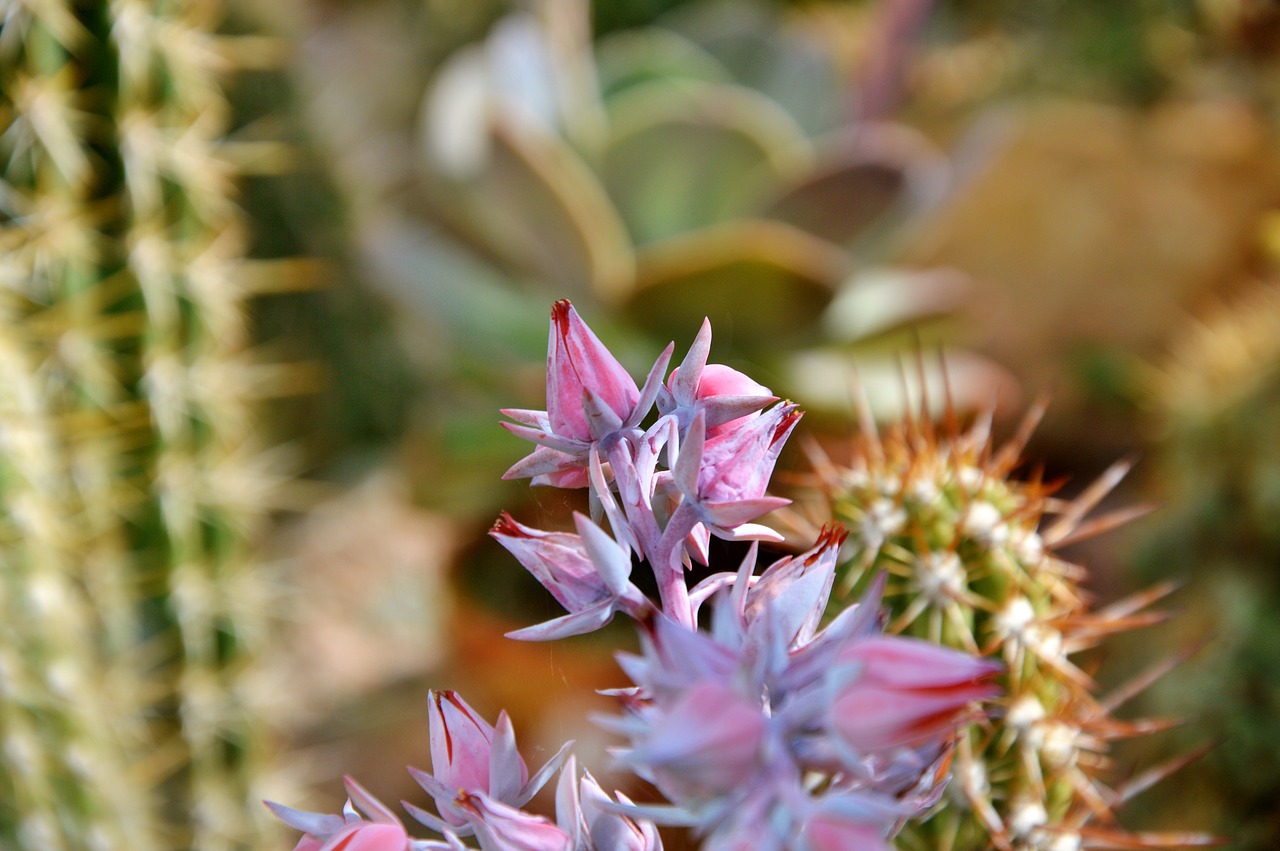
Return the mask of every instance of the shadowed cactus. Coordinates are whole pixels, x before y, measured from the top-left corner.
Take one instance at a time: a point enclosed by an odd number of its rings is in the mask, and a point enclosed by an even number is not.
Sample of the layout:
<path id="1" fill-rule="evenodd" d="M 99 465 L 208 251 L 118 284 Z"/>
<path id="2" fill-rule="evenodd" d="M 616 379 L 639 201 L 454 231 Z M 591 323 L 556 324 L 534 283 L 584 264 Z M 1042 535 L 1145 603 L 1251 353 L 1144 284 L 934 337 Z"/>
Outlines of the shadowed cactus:
<path id="1" fill-rule="evenodd" d="M 1007 692 L 993 718 L 971 726 L 958 740 L 949 797 L 931 820 L 907 827 L 897 841 L 902 849 L 1017 849 L 1021 851 L 1074 851 L 1081 848 L 1178 847 L 1213 843 L 1198 833 L 1130 834 L 1114 825 L 1113 809 L 1186 761 L 1177 759 L 1111 788 L 1107 786 L 1110 742 L 1166 729 L 1170 721 L 1117 719 L 1112 713 L 1169 666 L 1164 662 L 1103 698 L 1096 695 L 1089 667 L 1078 656 L 1110 635 L 1157 623 L 1163 616 L 1148 609 L 1172 589 L 1164 584 L 1100 609 L 1091 609 L 1082 586 L 1085 570 L 1056 554 L 1055 549 L 1108 530 L 1143 512 L 1142 508 L 1124 509 L 1092 518 L 1087 516 L 1126 473 L 1129 464 L 1120 462 L 1069 502 L 1053 497 L 1054 488 L 1034 478 L 1024 482 L 1009 478 L 1043 409 L 1035 408 L 1011 443 L 993 447 L 986 418 L 962 432 L 953 420 L 940 428 L 908 419 L 880 436 L 867 415 L 848 466 L 837 465 L 815 446 L 813 453 L 819 490 L 829 502 L 826 513 L 850 526 L 851 561 L 846 568 L 846 587 L 859 587 L 879 571 L 890 572 L 888 630 L 999 658 L 1005 663 Z"/>
<path id="2" fill-rule="evenodd" d="M 0 490 L 4 532 L 0 539 L 0 734 L 9 770 L 0 785 L 0 845 L 34 849 L 242 849 L 262 847 L 269 825 L 255 802 L 265 793 L 267 743 L 252 659 L 267 639 L 269 578 L 252 563 L 252 547 L 284 495 L 277 457 L 261 447 L 252 401 L 296 386 L 298 375 L 255 356 L 247 303 L 258 287 L 274 283 L 275 269 L 246 260 L 246 239 L 235 195 L 238 149 L 226 140 L 232 113 L 223 92 L 224 79 L 256 48 L 219 35 L 221 3 L 164 4 L 129 0 L 85 5 L 54 1 L 0 6 L 0 88 L 12 97 L 0 103 Z"/>

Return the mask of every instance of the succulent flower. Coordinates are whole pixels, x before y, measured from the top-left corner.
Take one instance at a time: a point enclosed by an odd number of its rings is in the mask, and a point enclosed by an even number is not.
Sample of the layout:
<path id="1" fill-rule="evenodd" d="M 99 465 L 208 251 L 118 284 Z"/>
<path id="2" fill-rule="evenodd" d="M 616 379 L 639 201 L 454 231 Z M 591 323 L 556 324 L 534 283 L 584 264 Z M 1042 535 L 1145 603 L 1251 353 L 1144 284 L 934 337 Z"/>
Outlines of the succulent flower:
<path id="1" fill-rule="evenodd" d="M 570 745 L 566 745 L 531 777 L 516 748 L 513 726 L 505 712 L 499 715 L 496 727 L 488 725 L 460 696 L 451 691 L 432 691 L 428 697 L 432 766 L 430 774 L 411 768 L 410 773 L 435 801 L 440 814 L 439 819 L 415 807 L 411 810 L 415 818 L 440 832 L 466 836 L 476 828 L 476 807 L 519 807 L 530 801 L 567 758 Z M 484 804 L 476 804 L 476 796 L 482 796 Z"/>
<path id="2" fill-rule="evenodd" d="M 706 371 L 711 326 L 705 321 L 690 353 L 662 387 L 671 346 L 660 356 L 641 390 L 618 374 L 617 363 L 567 303 L 554 306 L 547 370 L 548 412 L 508 412 L 520 425 L 509 430 L 570 459 L 574 469 L 585 469 L 593 507 L 609 528 L 576 513 L 576 534 L 535 530 L 503 514 L 491 532 L 570 613 L 511 636 L 539 640 L 595 630 L 619 612 L 635 620 L 641 633 L 641 654 L 618 657 L 633 687 L 615 691 L 624 713 L 600 722 L 627 739 L 618 762 L 654 785 L 668 800 L 660 806 L 609 800 L 587 774 L 579 783 L 573 761 L 557 789 L 557 823 L 519 809 L 564 759 L 565 749 L 530 779 L 505 712 L 492 728 L 452 692 L 433 692 L 430 701 L 433 772 L 410 771 L 437 804 L 438 816 L 405 802 L 408 812 L 454 847 L 473 835 L 483 851 L 656 851 L 660 846 L 652 821 L 693 827 L 711 849 L 876 849 L 939 800 L 958 725 L 1000 691 L 992 682 L 1001 664 L 913 639 L 881 636 L 880 585 L 873 585 L 864 601 L 822 626 L 846 533 L 836 525 L 822 530 L 813 548 L 755 573 L 758 541 L 736 571 L 718 571 L 690 589 L 685 574 L 694 559 L 707 560 L 710 535 L 731 539 L 777 536 L 750 521 L 788 501 L 764 496 L 779 452 L 800 416 L 794 404 L 778 404 L 762 386 L 731 370 Z M 651 602 L 630 580 L 633 554 L 644 558 L 657 579 L 660 600 Z M 278 809 L 304 832 L 369 830 L 329 821 L 316 825 Z M 699 628 L 699 609 L 708 602 L 713 610 L 709 629 Z M 644 422 L 659 397 L 659 412 L 649 425 Z M 708 421 L 721 429 L 709 438 Z"/>

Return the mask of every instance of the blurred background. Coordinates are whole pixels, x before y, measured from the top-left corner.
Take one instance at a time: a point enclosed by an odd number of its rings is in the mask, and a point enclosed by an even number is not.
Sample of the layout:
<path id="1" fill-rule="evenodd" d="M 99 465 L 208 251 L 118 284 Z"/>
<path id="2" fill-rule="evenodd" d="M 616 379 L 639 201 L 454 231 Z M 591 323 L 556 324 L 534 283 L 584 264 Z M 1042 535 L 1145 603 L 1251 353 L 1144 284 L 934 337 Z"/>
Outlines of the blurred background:
<path id="1" fill-rule="evenodd" d="M 919 389 L 969 415 L 994 406 L 997 434 L 1008 434 L 1036 398 L 1052 400 L 1026 456 L 1072 493 L 1120 457 L 1138 462 L 1111 502 L 1159 506 L 1150 516 L 1063 553 L 1091 570 L 1090 589 L 1104 602 L 1163 578 L 1182 582 L 1169 623 L 1107 646 L 1099 678 L 1115 681 L 1165 655 L 1190 656 L 1133 710 L 1187 723 L 1117 753 L 1117 774 L 1213 742 L 1209 755 L 1127 805 L 1130 828 L 1216 830 L 1242 849 L 1280 848 L 1280 17 L 1275 0 L 795 0 L 317 0 L 78 3 L 0 3 L 0 443 L 1 447 L 0 724 L 7 776 L 0 783 L 0 845 L 21 848 L 288 848 L 255 803 L 264 797 L 333 812 L 346 772 L 388 801 L 420 798 L 402 766 L 428 764 L 425 690 L 452 687 L 488 718 L 507 708 L 531 763 L 573 737 L 581 761 L 604 773 L 609 742 L 584 719 L 610 707 L 592 690 L 621 684 L 611 657 L 626 629 L 548 646 L 511 643 L 501 633 L 554 615 L 554 603 L 485 533 L 500 509 L 549 527 L 564 524 L 577 496 L 498 478 L 527 448 L 497 426 L 499 407 L 540 408 L 550 302 L 567 297 L 625 364 L 641 375 L 668 340 L 682 353 L 705 314 L 715 327 L 713 359 L 739 368 L 810 411 L 801 428 L 833 445 L 856 429 L 851 387 L 856 374 L 878 418 L 891 422 Z M 807 461 L 793 448 L 782 467 L 802 472 Z"/>

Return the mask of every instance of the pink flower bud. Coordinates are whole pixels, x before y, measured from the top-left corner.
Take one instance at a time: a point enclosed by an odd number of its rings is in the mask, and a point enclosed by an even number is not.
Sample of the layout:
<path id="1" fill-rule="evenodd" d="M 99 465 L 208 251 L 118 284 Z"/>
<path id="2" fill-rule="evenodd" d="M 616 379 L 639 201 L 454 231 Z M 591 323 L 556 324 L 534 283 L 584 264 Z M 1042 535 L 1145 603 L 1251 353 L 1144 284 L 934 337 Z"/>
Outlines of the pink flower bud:
<path id="1" fill-rule="evenodd" d="M 547 411 L 552 431 L 558 435 L 588 441 L 592 439 L 592 433 L 584 407 L 584 396 L 588 390 L 621 421 L 627 420 L 640 400 L 640 393 L 633 379 L 583 321 L 567 300 L 559 300 L 553 306 L 547 364 Z"/>
<path id="2" fill-rule="evenodd" d="M 460 826 L 466 823 L 466 818 L 450 799 L 459 792 L 490 793 L 496 787 L 513 787 L 516 791 L 529 780 L 527 767 L 514 748 L 513 735 L 503 717 L 498 720 L 502 730 L 502 740 L 495 745 L 495 729 L 476 713 L 462 698 L 452 691 L 433 691 L 429 693 L 428 707 L 432 776 L 436 782 L 431 788 L 442 818 L 449 824 Z M 495 753 L 508 764 L 498 766 L 500 770 L 513 776 L 492 777 Z"/>
<path id="3" fill-rule="evenodd" d="M 887 851 L 890 847 L 884 838 L 885 826 L 852 821 L 830 813 L 821 813 L 807 820 L 801 834 L 804 851 Z"/>
<path id="4" fill-rule="evenodd" d="M 831 709 L 831 726 L 838 736 L 856 750 L 865 754 L 902 745 L 919 744 L 950 729 L 970 702 L 994 697 L 1001 689 L 990 680 L 1002 670 L 999 664 L 917 639 L 898 637 L 876 637 L 853 643 L 839 653 L 838 663 L 856 666 L 861 672 L 835 696 Z"/>

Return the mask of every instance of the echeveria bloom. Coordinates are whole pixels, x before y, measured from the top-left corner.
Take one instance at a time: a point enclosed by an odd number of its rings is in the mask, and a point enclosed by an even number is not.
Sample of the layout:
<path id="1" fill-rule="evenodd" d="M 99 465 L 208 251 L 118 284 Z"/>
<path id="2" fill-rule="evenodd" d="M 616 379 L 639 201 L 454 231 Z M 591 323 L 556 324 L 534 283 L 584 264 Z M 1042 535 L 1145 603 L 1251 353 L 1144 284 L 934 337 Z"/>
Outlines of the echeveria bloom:
<path id="1" fill-rule="evenodd" d="M 671 373 L 667 386 L 659 391 L 657 402 L 660 412 L 675 417 L 681 429 L 687 428 L 698 413 L 704 414 L 709 437 L 737 428 L 743 419 L 754 415 L 761 409 L 778 400 L 767 388 L 740 372 L 724 365 L 707 363 L 711 339 L 711 328 L 708 319 L 703 324 L 683 362 Z"/>
<path id="2" fill-rule="evenodd" d="M 691 423 L 673 469 L 673 481 L 700 522 L 724 537 L 733 538 L 760 536 L 781 540 L 771 529 L 748 524 L 766 513 L 789 504 L 787 499 L 764 496 L 774 465 L 788 437 L 802 415 L 795 405 L 783 403 L 746 422 L 740 427 L 708 439 L 705 416 L 701 411 Z"/>
<path id="3" fill-rule="evenodd" d="M 637 618 L 652 607 L 646 597 L 630 582 L 631 556 L 629 549 L 613 540 L 589 519 L 578 513 L 574 518 L 578 534 L 539 531 L 520 524 L 504 513 L 490 530 L 490 535 L 507 549 L 556 599 L 570 614 L 541 625 L 512 632 L 508 636 L 528 640 L 547 640 L 594 631 L 609 621 L 618 610 Z"/>
<path id="4" fill-rule="evenodd" d="M 465 793 L 459 796 L 457 803 L 460 809 L 466 813 L 482 851 L 575 851 L 573 839 L 557 825 L 542 817 L 530 814 L 491 799 L 486 795 Z"/>
<path id="5" fill-rule="evenodd" d="M 429 849 L 449 849 L 451 845 L 413 840 L 408 836 L 403 825 L 393 812 L 350 777 L 345 777 L 344 782 L 349 798 L 341 815 L 306 812 L 272 802 L 267 802 L 268 807 L 278 819 L 293 828 L 302 831 L 304 835 L 295 847 L 295 851 L 425 851 Z M 371 820 L 366 820 L 360 812 L 366 813 Z"/>
<path id="6" fill-rule="evenodd" d="M 556 801 L 557 825 L 573 839 L 575 851 L 661 851 L 662 843 L 654 825 L 649 821 L 632 819 L 617 811 L 617 807 L 590 774 L 584 771 L 579 781 L 575 758 L 570 757 L 563 768 L 557 790 Z M 631 801 L 619 793 L 618 802 L 625 806 L 631 805 Z"/>
<path id="7" fill-rule="evenodd" d="M 559 300 L 553 306 L 547 360 L 547 412 L 552 430 L 559 435 L 585 440 L 592 439 L 592 430 L 583 404 L 584 394 L 592 394 L 622 422 L 630 417 L 640 398 L 639 390 L 631 376 L 590 329 L 567 300 Z"/>
<path id="8" fill-rule="evenodd" d="M 849 671 L 849 683 L 837 691 L 831 705 L 829 726 L 840 740 L 862 754 L 923 742 L 955 725 L 961 712 L 973 702 L 994 697 L 1001 690 L 992 680 L 1003 668 L 997 663 L 918 639 L 882 636 L 851 643 L 838 655 L 838 663 Z"/>
<path id="9" fill-rule="evenodd" d="M 368 823 L 360 823 L 347 826 L 330 836 L 323 842 L 311 836 L 304 836 L 293 851 L 407 851 L 410 847 L 410 840 L 403 826 L 399 825 Z"/>
<path id="10" fill-rule="evenodd" d="M 516 422 L 501 424 L 514 434 L 539 444 L 535 451 L 509 469 L 503 478 L 532 477 L 535 483 L 567 487 L 588 486 L 587 453 L 595 443 L 636 428 L 655 402 L 671 352 L 670 345 L 658 359 L 641 389 L 585 323 L 568 301 L 560 300 L 552 308 L 546 371 L 546 411 L 507 408 L 502 411 Z"/>
<path id="11" fill-rule="evenodd" d="M 483 794 L 493 801 L 518 807 L 529 801 L 565 760 L 569 747 L 568 743 L 531 778 L 525 763 L 517 751 L 512 725 L 505 712 L 500 713 L 496 725 L 491 726 L 453 691 L 430 691 L 428 701 L 430 744 L 432 763 L 431 775 L 410 767 L 411 776 L 433 797 L 440 814 L 438 818 L 416 807 L 408 809 L 417 820 L 439 832 L 456 831 L 467 833 L 475 820 L 458 802 L 459 794 Z"/>
<path id="12" fill-rule="evenodd" d="M 888 851 L 891 847 L 885 838 L 886 825 L 843 819 L 831 813 L 820 813 L 806 822 L 800 834 L 800 847 L 805 851 Z"/>
<path id="13" fill-rule="evenodd" d="M 767 722 L 759 702 L 749 700 L 730 687 L 714 682 L 705 682 L 691 688 L 679 701 L 653 718 L 647 736 L 622 758 L 673 800 L 685 802 L 707 801 L 727 795 L 749 781 L 760 769 Z"/>

